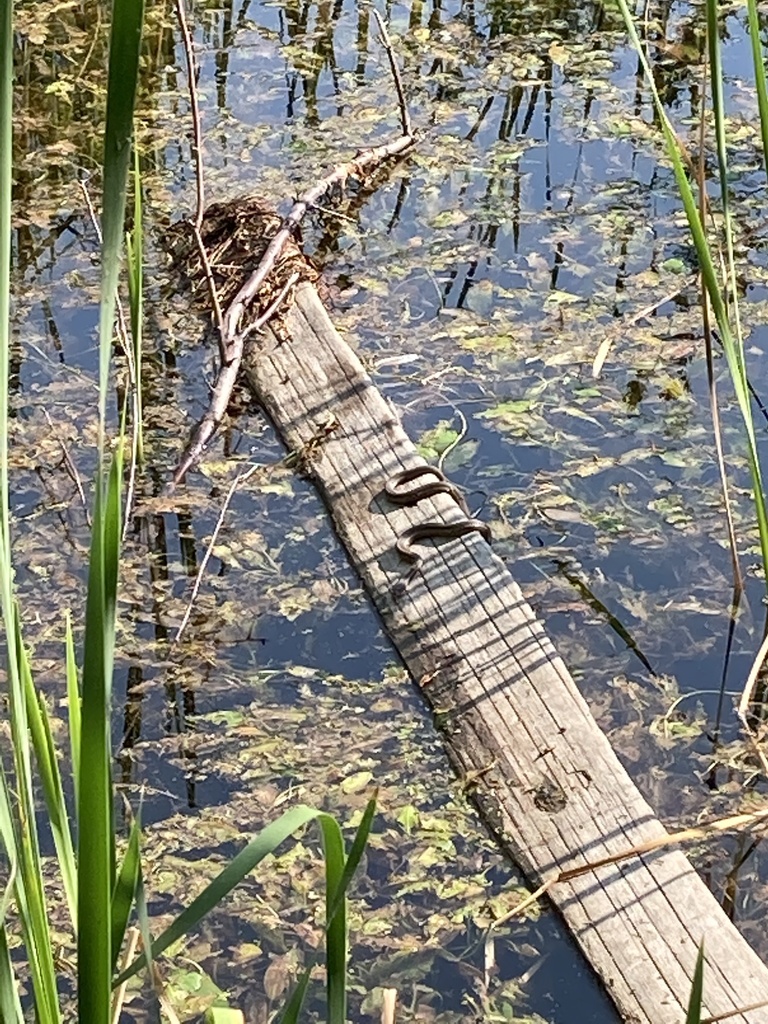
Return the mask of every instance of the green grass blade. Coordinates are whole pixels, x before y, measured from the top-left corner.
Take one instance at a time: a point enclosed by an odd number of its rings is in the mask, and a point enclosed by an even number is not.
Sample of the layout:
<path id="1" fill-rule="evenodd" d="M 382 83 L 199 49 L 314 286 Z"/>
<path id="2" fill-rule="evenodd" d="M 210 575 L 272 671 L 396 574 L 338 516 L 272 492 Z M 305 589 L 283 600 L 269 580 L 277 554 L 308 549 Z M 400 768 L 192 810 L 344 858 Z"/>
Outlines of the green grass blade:
<path id="1" fill-rule="evenodd" d="M 141 862 L 139 860 L 139 867 L 135 897 L 135 901 L 140 933 L 144 952 L 144 959 L 149 975 L 153 977 L 153 949 L 154 941 L 152 936 Z"/>
<path id="2" fill-rule="evenodd" d="M 106 1024 L 109 1005 L 111 969 L 111 946 L 112 848 L 113 844 L 111 758 L 109 730 L 110 674 L 108 652 L 110 627 L 105 608 L 103 497 L 97 484 L 94 507 L 86 611 L 83 675 L 82 724 L 79 785 L 78 820 L 78 999 L 80 1024 Z"/>
<path id="3" fill-rule="evenodd" d="M 0 925 L 0 1020 L 3 1024 L 24 1023 L 24 1018 L 18 992 L 18 986 L 14 974 L 9 950 L 4 920 Z"/>
<path id="4" fill-rule="evenodd" d="M 312 966 L 310 965 L 303 973 L 291 995 L 279 1020 L 279 1024 L 297 1024 L 306 995 L 306 993 L 311 974 Z"/>
<path id="5" fill-rule="evenodd" d="M 20 674 L 11 557 L 9 493 L 8 479 L 10 346 L 11 193 L 12 185 L 13 62 L 13 3 L 6 0 L 0 6 L 0 600 L 6 641 L 8 706 L 14 769 L 13 782 L 9 783 L 5 767 L 0 768 L 0 832 L 8 856 L 15 870 L 14 889 L 34 992 L 37 1020 L 43 1024 L 59 1021 L 58 996 L 40 863 L 24 690 Z"/>
<path id="6" fill-rule="evenodd" d="M 667 153 L 672 163 L 674 174 L 699 262 L 703 283 L 715 316 L 735 394 L 743 422 L 763 564 L 766 568 L 766 585 L 768 588 L 768 518 L 751 406 L 751 400 L 747 384 L 743 355 L 738 342 L 738 334 L 734 337 L 719 278 L 681 154 L 681 146 L 667 115 L 656 87 L 653 75 L 626 0 L 617 0 L 629 36 L 645 74 L 664 137 Z"/>
<path id="7" fill-rule="evenodd" d="M 747 0 L 748 26 L 755 78 L 760 124 L 764 168 L 768 169 L 768 88 L 766 84 L 766 75 L 764 63 L 764 52 L 756 0 Z"/>
<path id="8" fill-rule="evenodd" d="M 68 710 L 68 729 L 73 780 L 75 796 L 75 806 L 78 807 L 79 773 L 81 737 L 81 704 L 80 691 L 74 641 L 70 617 L 67 612 L 65 627 L 65 653 L 66 675 Z"/>
<path id="9" fill-rule="evenodd" d="M 59 863 L 63 885 L 73 927 L 76 932 L 77 918 L 77 874 L 71 833 L 62 783 L 48 713 L 41 695 L 37 693 L 33 682 L 26 649 L 22 639 L 18 611 L 16 617 L 16 643 L 20 666 L 20 673 L 25 694 L 28 725 L 43 792 L 49 822 Z"/>
<path id="10" fill-rule="evenodd" d="M 715 124 L 715 133 L 720 197 L 726 250 L 727 274 L 724 291 L 728 298 L 728 304 L 734 325 L 734 352 L 742 388 L 748 390 L 739 308 L 736 277 L 728 168 L 728 153 L 726 137 L 726 115 L 723 84 L 724 80 L 718 19 L 719 19 L 718 0 L 706 0 L 707 36 L 710 76 L 710 87 Z"/>
<path id="11" fill-rule="evenodd" d="M 704 949 L 703 939 L 698 952 L 689 999 L 686 1018 L 686 1024 L 700 1024 L 703 996 Z"/>
<path id="12" fill-rule="evenodd" d="M 117 575 L 119 561 L 121 450 L 120 445 L 113 460 L 105 493 L 97 486 L 94 508 L 85 629 L 79 790 L 78 899 L 78 998 L 80 1024 L 105 1024 L 109 1020 L 112 968 L 111 944 L 112 938 L 111 909 L 115 871 L 114 836 L 110 730 L 111 691 Z"/>
<path id="13" fill-rule="evenodd" d="M 266 857 L 272 853 L 295 832 L 309 822 L 321 816 L 324 812 L 304 805 L 300 805 L 284 813 L 280 818 L 263 829 L 247 845 L 220 873 L 153 943 L 151 952 L 154 958 L 187 933 Z M 146 954 L 142 954 L 113 982 L 116 986 L 134 975 L 146 965 Z"/>
<path id="14" fill-rule="evenodd" d="M 140 875 L 140 847 L 141 833 L 138 821 L 134 820 L 131 826 L 128 845 L 116 879 L 112 900 L 112 974 L 116 970 L 120 952 L 128 925 Z"/>
<path id="15" fill-rule="evenodd" d="M 134 191 L 133 230 L 126 235 L 126 247 L 128 259 L 128 276 L 130 311 L 130 322 L 133 350 L 135 381 L 133 416 L 134 459 L 141 465 L 144 460 L 143 426 L 142 362 L 143 342 L 143 212 L 140 165 L 138 151 L 134 149 L 133 185 Z"/>
<path id="16" fill-rule="evenodd" d="M 3 838 L 3 844 L 8 851 L 10 864 L 9 874 L 0 906 L 0 1019 L 3 1023 L 17 1021 L 22 1024 L 23 1016 L 18 994 L 18 988 L 9 951 L 5 923 L 6 912 L 13 899 L 17 874 L 17 865 L 14 854 L 14 846 L 8 847 L 5 830 L 8 825 L 12 836 L 13 828 L 7 803 L 7 790 L 5 784 L 5 768 L 0 764 L 2 775 L 0 782 L 0 834 Z"/>
<path id="17" fill-rule="evenodd" d="M 338 823 L 328 815 L 323 815 L 319 820 L 322 834 L 325 859 L 326 887 L 326 1012 L 328 1024 L 344 1024 L 346 1017 L 347 924 L 346 905 L 346 892 L 341 886 L 346 861 L 343 837 Z"/>
<path id="18" fill-rule="evenodd" d="M 110 729 L 116 590 L 119 565 L 121 453 L 119 448 L 105 483 L 104 460 L 106 408 L 118 281 L 123 240 L 127 181 L 143 19 L 143 0 L 113 0 L 110 39 L 106 119 L 104 141 L 100 317 L 99 322 L 99 459 L 96 480 L 86 614 L 82 690 L 82 722 L 78 800 L 79 845 L 78 850 L 78 1018 L 81 1024 L 108 1024 L 110 1017 L 112 962 L 112 902 L 115 874 Z"/>
<path id="19" fill-rule="evenodd" d="M 343 926 L 343 937 L 341 925 L 335 935 L 332 930 L 339 913 L 346 914 L 346 894 L 351 880 L 359 864 L 367 844 L 376 808 L 376 794 L 367 805 L 357 829 L 351 848 L 340 875 L 335 880 L 335 891 L 331 891 L 334 881 L 327 879 L 326 890 L 326 929 L 328 934 L 327 943 L 333 944 L 332 965 L 328 973 L 334 972 L 333 999 L 328 1000 L 329 1013 L 331 1006 L 337 1004 L 339 991 L 343 992 L 343 1000 L 346 1001 L 346 960 L 347 950 L 346 921 Z M 302 1008 L 311 971 L 314 964 L 310 963 L 293 993 L 280 1018 L 282 1024 L 293 1024 L 297 1021 Z M 337 978 L 339 967 L 335 958 L 341 959 L 340 952 L 344 956 L 344 976 L 343 989 L 338 985 Z"/>
<path id="20" fill-rule="evenodd" d="M 131 143 L 144 9 L 144 0 L 113 0 L 110 38 L 107 103 L 104 145 L 101 270 L 102 274 L 99 330 L 100 346 L 100 381 L 99 418 L 102 429 L 105 419 L 110 360 L 114 325 L 118 278 L 124 233 L 127 178 L 131 155 Z"/>
<path id="21" fill-rule="evenodd" d="M 335 900 L 331 905 L 327 920 L 327 925 L 334 919 L 337 909 L 336 901 L 340 902 L 345 896 L 352 878 L 358 867 L 368 841 L 376 809 L 377 791 L 367 804 L 354 838 L 338 887 Z"/>
<path id="22" fill-rule="evenodd" d="M 13 177 L 12 164 L 13 141 L 12 134 L 13 110 L 13 0 L 6 0 L 0 7 L 0 457 L 0 506 L 3 510 L 0 525 L 0 540 L 7 560 L 10 554 L 9 501 L 7 454 L 8 448 L 8 390 L 10 351 L 10 281 L 11 259 L 11 194 Z"/>
<path id="23" fill-rule="evenodd" d="M 346 904 L 346 893 L 366 847 L 376 809 L 376 794 L 368 803 L 356 832 L 349 855 L 345 859 L 342 834 L 335 820 L 326 816 L 320 822 L 324 837 L 326 868 L 326 972 L 328 1020 L 334 1024 L 343 1024 L 346 1018 L 346 991 L 348 944 Z"/>
<path id="24" fill-rule="evenodd" d="M 36 844 L 30 840 L 37 835 L 30 830 L 24 829 L 14 813 L 5 765 L 0 760 L 0 836 L 10 862 L 10 875 L 28 963 L 32 978 L 37 1019 L 42 1024 L 53 1024 L 60 1020 L 55 970 L 43 892 L 43 885 Z M 2 904 L 4 913 L 7 900 L 7 892 Z"/>

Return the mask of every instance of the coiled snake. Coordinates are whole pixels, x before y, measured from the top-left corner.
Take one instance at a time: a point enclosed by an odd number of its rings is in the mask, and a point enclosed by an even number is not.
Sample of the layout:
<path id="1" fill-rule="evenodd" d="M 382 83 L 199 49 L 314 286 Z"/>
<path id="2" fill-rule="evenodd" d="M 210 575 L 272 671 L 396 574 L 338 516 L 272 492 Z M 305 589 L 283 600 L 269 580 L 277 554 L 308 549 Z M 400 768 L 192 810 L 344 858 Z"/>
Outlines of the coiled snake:
<path id="1" fill-rule="evenodd" d="M 397 473 L 387 481 L 384 488 L 387 498 L 393 503 L 400 506 L 412 506 L 424 499 L 443 493 L 452 496 L 464 513 L 464 518 L 451 523 L 429 521 L 411 526 L 402 533 L 396 543 L 396 548 L 401 557 L 414 565 L 409 574 L 392 589 L 395 594 L 402 594 L 420 569 L 423 556 L 412 547 L 423 540 L 437 538 L 456 538 L 477 531 L 490 543 L 491 533 L 489 526 L 471 515 L 463 495 L 445 476 L 439 468 L 424 464 Z M 424 476 L 432 476 L 431 480 L 412 486 L 408 485 Z"/>

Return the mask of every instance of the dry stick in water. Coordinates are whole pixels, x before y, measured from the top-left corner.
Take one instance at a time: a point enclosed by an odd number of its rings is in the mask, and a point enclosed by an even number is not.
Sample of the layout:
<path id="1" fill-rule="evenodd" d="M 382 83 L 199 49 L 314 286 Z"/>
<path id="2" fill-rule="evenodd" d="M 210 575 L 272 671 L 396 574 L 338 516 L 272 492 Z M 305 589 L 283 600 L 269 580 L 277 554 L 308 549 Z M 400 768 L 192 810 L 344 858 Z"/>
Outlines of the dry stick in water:
<path id="1" fill-rule="evenodd" d="M 735 611 L 740 603 L 744 588 L 743 578 L 738 558 L 738 547 L 732 511 L 722 440 L 722 433 L 717 392 L 709 301 L 699 273 L 699 285 L 702 313 L 709 398 L 712 423 L 721 488 L 725 504 L 726 523 L 732 564 L 733 588 L 732 606 Z M 705 224 L 710 212 L 707 196 L 705 169 L 705 127 L 706 123 L 705 110 L 708 75 L 708 58 L 706 53 L 702 70 L 698 166 L 696 170 L 699 199 L 699 214 L 702 225 Z"/>
<path id="2" fill-rule="evenodd" d="M 58 442 L 61 449 L 65 465 L 72 481 L 75 485 L 83 507 L 87 524 L 90 529 L 91 525 L 91 519 L 87 501 L 84 491 L 79 473 L 64 441 L 59 437 Z M 47 409 L 43 408 L 43 412 L 52 434 L 55 434 L 55 428 Z"/>
<path id="3" fill-rule="evenodd" d="M 759 811 L 730 816 L 644 842 L 615 854 L 587 863 L 578 867 L 562 870 L 548 879 L 537 889 L 526 897 L 513 909 L 492 923 L 490 928 L 495 929 L 512 919 L 519 916 L 551 888 L 555 885 L 575 879 L 597 869 L 615 864 L 630 858 L 653 852 L 668 846 L 690 841 L 704 839 L 716 834 L 739 829 L 761 823 L 768 828 L 768 806 Z"/>
<path id="4" fill-rule="evenodd" d="M 117 334 L 127 362 L 130 383 L 135 387 L 136 375 L 132 347 L 129 342 L 129 333 L 124 310 L 120 297 L 118 295 L 116 304 L 117 314 Z M 102 245 L 102 236 L 100 224 L 92 202 L 86 181 L 80 181 L 79 184 L 98 243 Z"/>
<path id="5" fill-rule="evenodd" d="M 716 1022 L 722 1021 L 737 1015 L 744 1014 L 768 1006 L 768 999 L 758 1002 L 735 1008 L 729 1011 L 713 1016 L 702 1018 L 699 1024 L 716 1024 Z"/>
<path id="6" fill-rule="evenodd" d="M 274 314 L 299 277 L 294 273 L 283 287 L 277 297 L 262 315 L 243 332 L 237 349 L 229 360 L 224 362 L 220 369 L 213 388 L 209 406 L 203 418 L 198 424 L 181 460 L 174 473 L 173 485 L 177 485 L 200 457 L 205 446 L 213 435 L 223 419 L 238 375 L 243 353 L 243 342 L 246 336 L 262 327 Z"/>
<path id="7" fill-rule="evenodd" d="M 181 32 L 187 67 L 187 75 L 193 130 L 193 155 L 195 163 L 196 199 L 196 210 L 192 228 L 194 237 L 212 304 L 218 336 L 221 360 L 226 360 L 223 330 L 223 318 L 221 305 L 206 248 L 201 235 L 205 207 L 204 174 L 202 159 L 202 137 L 201 118 L 197 90 L 197 69 L 192 42 L 184 10 L 184 0 L 175 0 L 175 8 Z"/>
<path id="8" fill-rule="evenodd" d="M 381 1024 L 395 1024 L 395 1015 L 397 999 L 397 989 L 393 988 L 382 988 L 382 1001 L 380 1017 Z"/>
<path id="9" fill-rule="evenodd" d="M 215 383 L 208 410 L 196 429 L 173 475 L 173 485 L 178 484 L 192 465 L 199 459 L 205 446 L 213 435 L 224 417 L 241 363 L 245 336 L 264 324 L 274 314 L 288 289 L 284 288 L 279 298 L 256 323 L 240 332 L 240 321 L 275 265 L 286 244 L 293 236 L 308 210 L 336 188 L 342 188 L 350 177 L 363 178 L 371 173 L 386 160 L 403 154 L 414 146 L 416 137 L 401 98 L 401 115 L 403 134 L 390 142 L 358 153 L 354 159 L 337 167 L 298 198 L 265 251 L 258 266 L 236 294 L 223 316 L 221 335 L 222 365 Z M 384 42 L 392 69 L 397 67 L 389 38 L 385 33 Z M 395 78 L 398 97 L 402 97 L 402 85 L 398 73 Z"/>
<path id="10" fill-rule="evenodd" d="M 227 511 L 233 497 L 238 487 L 245 482 L 261 467 L 255 464 L 247 470 L 237 475 L 230 486 L 221 509 L 210 541 L 197 573 L 190 598 L 183 618 L 174 638 L 174 643 L 178 643 L 188 623 L 193 607 L 201 586 L 203 577 L 215 545 Z"/>
<path id="11" fill-rule="evenodd" d="M 761 763 L 764 775 L 768 778 L 768 760 L 760 745 L 758 737 L 749 724 L 747 714 L 753 699 L 759 675 L 768 655 L 768 632 L 762 643 L 753 662 L 742 693 L 737 711 L 740 720 L 745 733 Z"/>
<path id="12" fill-rule="evenodd" d="M 328 175 L 301 195 L 285 218 L 281 227 L 270 243 L 259 265 L 235 296 L 224 317 L 225 333 L 228 344 L 235 348 L 242 345 L 242 335 L 237 333 L 239 322 L 246 309 L 254 299 L 276 262 L 288 240 L 294 235 L 308 209 L 312 207 L 324 196 L 337 187 L 342 187 L 350 177 L 364 177 L 378 167 L 384 160 L 402 154 L 414 145 L 415 139 L 414 135 L 403 135 L 389 143 L 359 153 L 353 160 L 338 166 Z M 231 359 L 233 354 L 229 350 L 228 354 Z"/>
<path id="13" fill-rule="evenodd" d="M 378 11 L 374 7 L 373 12 L 379 31 L 382 43 L 387 55 L 398 99 L 402 130 L 403 136 L 413 136 L 413 131 L 399 67 L 395 58 L 394 52 L 385 22 Z"/>
<path id="14" fill-rule="evenodd" d="M 121 961 L 121 966 L 123 970 L 132 962 L 139 942 L 140 934 L 139 928 L 134 927 L 129 930 L 129 936 L 128 943 Z M 128 979 L 118 987 L 113 997 L 113 1011 L 111 1020 L 111 1024 L 120 1024 L 120 1021 L 128 983 Z"/>
<path id="15" fill-rule="evenodd" d="M 684 282 L 676 288 L 653 303 L 626 319 L 622 319 L 618 325 L 623 332 L 636 325 L 642 320 L 649 318 L 662 306 L 677 297 L 687 282 Z M 603 367 L 616 339 L 616 332 L 611 330 L 601 342 L 592 364 L 592 376 L 596 379 L 600 377 Z"/>

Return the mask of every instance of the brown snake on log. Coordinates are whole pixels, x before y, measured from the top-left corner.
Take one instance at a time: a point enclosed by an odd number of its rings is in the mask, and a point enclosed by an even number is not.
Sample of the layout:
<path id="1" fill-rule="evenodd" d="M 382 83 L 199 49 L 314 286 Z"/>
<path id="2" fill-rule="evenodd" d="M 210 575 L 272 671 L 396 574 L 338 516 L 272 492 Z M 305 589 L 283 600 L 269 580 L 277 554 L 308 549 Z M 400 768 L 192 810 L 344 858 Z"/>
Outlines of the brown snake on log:
<path id="1" fill-rule="evenodd" d="M 414 550 L 413 545 L 423 540 L 435 538 L 455 538 L 477 531 L 490 543 L 491 531 L 487 524 L 471 516 L 464 497 L 437 467 L 424 464 L 401 471 L 389 479 L 384 488 L 387 498 L 393 503 L 400 506 L 411 506 L 424 499 L 443 493 L 452 496 L 464 513 L 464 518 L 452 523 L 430 521 L 412 526 L 402 533 L 396 543 L 397 551 L 403 559 L 413 564 L 412 571 L 392 589 L 397 594 L 402 594 L 420 568 L 424 556 Z M 434 478 L 412 487 L 406 485 L 424 476 L 430 476 Z"/>

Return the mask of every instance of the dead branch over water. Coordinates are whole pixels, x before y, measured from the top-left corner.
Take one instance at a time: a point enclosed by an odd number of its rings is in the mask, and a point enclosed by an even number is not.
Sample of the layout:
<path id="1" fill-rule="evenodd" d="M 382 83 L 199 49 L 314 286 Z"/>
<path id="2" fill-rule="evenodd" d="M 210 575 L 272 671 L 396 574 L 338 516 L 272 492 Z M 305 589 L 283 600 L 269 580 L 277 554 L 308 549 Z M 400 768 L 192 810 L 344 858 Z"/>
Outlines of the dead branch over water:
<path id="1" fill-rule="evenodd" d="M 200 199 L 194 225 L 194 233 L 203 271 L 219 327 L 221 363 L 212 391 L 207 411 L 196 427 L 174 472 L 172 486 L 177 485 L 200 457 L 223 420 L 239 373 L 246 337 L 280 314 L 279 310 L 290 300 L 295 284 L 302 276 L 310 277 L 314 275 L 308 263 L 304 275 L 293 270 L 287 282 L 276 286 L 268 281 L 289 245 L 296 251 L 295 239 L 304 216 L 323 199 L 335 195 L 352 179 L 360 181 L 368 178 L 384 164 L 408 152 L 415 144 L 417 137 L 411 122 L 393 49 L 383 21 L 376 17 L 393 76 L 401 120 L 401 135 L 387 143 L 358 152 L 353 159 L 337 166 L 327 175 L 300 195 L 267 246 L 258 264 L 219 317 L 220 300 L 203 234 L 204 222 L 200 215 Z M 266 308 L 247 324 L 248 316 L 264 289 L 266 293 Z M 190 70 L 190 92 L 195 90 L 193 57 L 188 49 L 187 59 Z M 196 149 L 199 153 L 199 114 L 195 114 Z M 198 197 L 202 196 L 202 169 L 198 164 Z M 188 32 L 182 32 L 186 48 L 191 46 Z"/>

